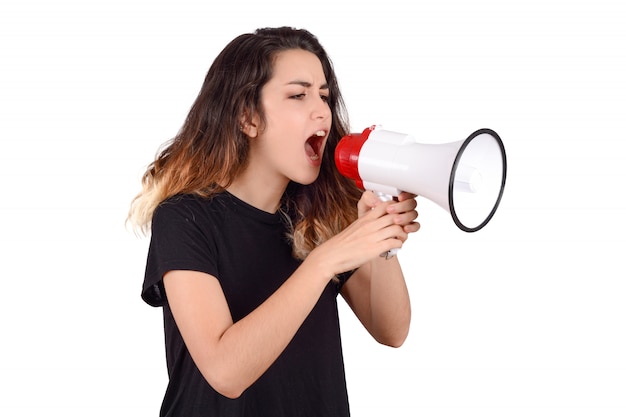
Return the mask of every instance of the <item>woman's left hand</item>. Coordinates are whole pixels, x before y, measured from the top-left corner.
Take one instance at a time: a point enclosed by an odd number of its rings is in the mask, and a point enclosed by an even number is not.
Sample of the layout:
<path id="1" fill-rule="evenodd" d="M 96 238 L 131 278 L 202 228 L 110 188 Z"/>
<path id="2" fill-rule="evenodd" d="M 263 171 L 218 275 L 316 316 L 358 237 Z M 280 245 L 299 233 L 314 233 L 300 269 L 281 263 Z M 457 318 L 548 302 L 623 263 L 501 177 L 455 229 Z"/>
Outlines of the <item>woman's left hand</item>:
<path id="1" fill-rule="evenodd" d="M 379 204 L 388 204 L 386 211 L 390 214 L 394 215 L 394 221 L 396 225 L 401 225 L 406 233 L 410 233 L 417 232 L 420 228 L 420 223 L 415 221 L 418 217 L 416 195 L 406 192 L 402 192 L 395 200 L 388 202 L 383 202 L 373 191 L 367 191 L 363 193 L 358 205 L 359 217 L 366 213 Z"/>

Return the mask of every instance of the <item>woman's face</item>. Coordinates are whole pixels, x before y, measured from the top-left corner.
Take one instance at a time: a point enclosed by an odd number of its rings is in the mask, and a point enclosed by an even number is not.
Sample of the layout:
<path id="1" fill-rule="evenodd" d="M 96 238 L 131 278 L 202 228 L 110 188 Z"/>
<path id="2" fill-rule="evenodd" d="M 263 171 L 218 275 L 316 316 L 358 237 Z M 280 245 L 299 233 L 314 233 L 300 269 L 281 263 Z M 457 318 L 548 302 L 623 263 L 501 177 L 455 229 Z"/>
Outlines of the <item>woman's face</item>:
<path id="1" fill-rule="evenodd" d="M 251 163 L 258 174 L 267 176 L 266 180 L 284 181 L 285 186 L 290 180 L 302 184 L 310 184 L 318 177 L 324 148 L 331 127 L 332 119 L 328 99 L 330 93 L 320 60 L 312 53 L 298 49 L 280 52 L 275 59 L 273 76 L 261 90 L 261 105 L 264 110 L 266 121 L 264 129 L 251 133 Z"/>

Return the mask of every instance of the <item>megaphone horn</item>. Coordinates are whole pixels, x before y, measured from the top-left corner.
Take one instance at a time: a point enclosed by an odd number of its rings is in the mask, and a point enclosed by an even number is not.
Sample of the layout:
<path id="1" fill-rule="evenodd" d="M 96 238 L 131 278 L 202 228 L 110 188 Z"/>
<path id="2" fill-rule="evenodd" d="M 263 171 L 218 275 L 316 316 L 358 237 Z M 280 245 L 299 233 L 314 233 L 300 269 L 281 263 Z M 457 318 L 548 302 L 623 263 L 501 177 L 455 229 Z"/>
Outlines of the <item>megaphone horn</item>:
<path id="1" fill-rule="evenodd" d="M 373 191 L 385 199 L 398 195 L 404 191 L 422 196 L 434 202 L 449 212 L 458 228 L 466 232 L 475 232 L 484 227 L 493 217 L 502 197 L 506 180 L 507 164 L 504 146 L 497 133 L 489 129 L 479 129 L 462 141 L 439 144 L 420 144 L 410 135 L 389 131 L 373 126 L 360 133 L 354 133 L 344 136 L 337 145 L 335 153 L 335 163 L 341 174 L 356 181 L 359 187 Z"/>

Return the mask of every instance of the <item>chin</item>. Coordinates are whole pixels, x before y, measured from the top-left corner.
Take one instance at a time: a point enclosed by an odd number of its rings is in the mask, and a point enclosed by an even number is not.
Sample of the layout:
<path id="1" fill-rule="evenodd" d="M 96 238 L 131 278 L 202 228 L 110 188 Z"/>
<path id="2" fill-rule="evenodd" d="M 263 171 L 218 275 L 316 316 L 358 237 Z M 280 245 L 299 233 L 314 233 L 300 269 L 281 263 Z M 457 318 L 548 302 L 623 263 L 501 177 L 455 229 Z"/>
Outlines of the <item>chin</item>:
<path id="1" fill-rule="evenodd" d="M 316 179 L 312 179 L 314 180 L 303 180 L 301 181 L 295 180 L 293 181 L 301 185 L 306 186 L 310 185 L 314 183 Z"/>
<path id="2" fill-rule="evenodd" d="M 318 179 L 319 175 L 319 169 L 314 175 L 310 175 L 292 179 L 292 181 L 297 183 L 301 185 L 306 185 L 304 186 L 310 185 L 316 181 Z"/>

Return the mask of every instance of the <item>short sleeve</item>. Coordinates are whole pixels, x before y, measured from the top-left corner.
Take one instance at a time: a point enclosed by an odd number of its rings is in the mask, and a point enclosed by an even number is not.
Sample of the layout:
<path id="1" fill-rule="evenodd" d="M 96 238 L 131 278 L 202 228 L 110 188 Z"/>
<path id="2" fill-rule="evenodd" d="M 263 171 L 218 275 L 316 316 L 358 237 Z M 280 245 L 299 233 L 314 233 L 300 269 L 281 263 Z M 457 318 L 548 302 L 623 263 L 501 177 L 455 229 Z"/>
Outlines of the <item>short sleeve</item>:
<path id="1" fill-rule="evenodd" d="M 163 203 L 156 209 L 152 219 L 151 236 L 142 291 L 142 299 L 151 306 L 161 306 L 166 302 L 162 279 L 166 272 L 174 270 L 192 270 L 206 273 L 217 277 L 216 254 L 216 246 L 212 240 L 206 224 L 199 223 L 200 218 L 206 220 L 202 214 L 202 209 L 196 200 L 182 198 L 167 201 Z"/>
<path id="2" fill-rule="evenodd" d="M 350 277 L 353 275 L 356 270 L 352 270 L 336 275 L 336 283 L 335 281 L 337 292 L 340 292 L 343 287 Z"/>

